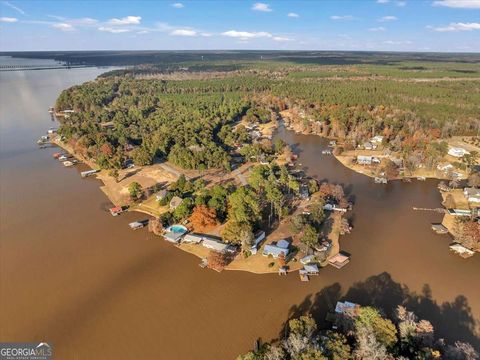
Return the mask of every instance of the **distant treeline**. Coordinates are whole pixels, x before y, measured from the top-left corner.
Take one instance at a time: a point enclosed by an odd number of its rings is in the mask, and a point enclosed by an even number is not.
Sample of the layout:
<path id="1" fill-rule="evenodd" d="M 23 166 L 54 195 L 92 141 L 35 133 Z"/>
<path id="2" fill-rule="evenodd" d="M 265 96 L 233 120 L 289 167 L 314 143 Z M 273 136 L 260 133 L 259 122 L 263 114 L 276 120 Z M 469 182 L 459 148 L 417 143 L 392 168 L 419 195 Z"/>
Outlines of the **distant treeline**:
<path id="1" fill-rule="evenodd" d="M 405 62 L 394 65 L 360 65 L 356 66 L 294 65 L 290 63 L 267 61 L 247 61 L 236 63 L 241 70 L 220 78 L 212 78 L 172 80 L 139 79 L 134 75 L 139 68 L 149 71 L 176 71 L 161 64 L 147 65 L 118 72 L 110 72 L 94 81 L 65 90 L 57 100 L 56 109 L 61 110 L 71 109 L 76 112 L 62 122 L 61 133 L 105 167 L 121 167 L 132 146 L 136 164 L 149 164 L 155 156 L 164 157 L 183 167 L 192 168 L 229 167 L 233 146 L 243 135 L 233 131 L 233 124 L 250 110 L 258 114 L 266 111 L 276 113 L 286 109 L 298 109 L 297 120 L 321 135 L 343 139 L 354 146 L 374 135 L 381 134 L 392 151 L 401 151 L 407 159 L 414 153 L 423 158 L 429 154 L 428 164 L 434 165 L 440 156 L 436 145 L 431 141 L 456 135 L 476 135 L 480 127 L 480 80 L 476 79 L 480 71 L 480 66 L 476 64 L 417 62 Z M 208 74 L 208 70 L 224 66 L 227 62 L 190 63 L 182 74 L 198 71 Z M 470 77 L 454 79 L 457 69 L 470 70 Z M 453 77 L 444 79 L 446 73 Z"/>
<path id="2" fill-rule="evenodd" d="M 388 52 L 359 52 L 337 51 L 244 51 L 236 50 L 224 51 L 52 51 L 30 52 L 0 52 L 0 56 L 10 56 L 22 58 L 52 59 L 70 64 L 105 66 L 127 66 L 143 64 L 167 64 L 198 61 L 226 61 L 265 60 L 286 61 L 298 64 L 347 65 L 356 64 L 391 64 L 403 61 L 459 62 L 466 63 L 480 63 L 480 55 L 467 53 L 410 53 Z"/>

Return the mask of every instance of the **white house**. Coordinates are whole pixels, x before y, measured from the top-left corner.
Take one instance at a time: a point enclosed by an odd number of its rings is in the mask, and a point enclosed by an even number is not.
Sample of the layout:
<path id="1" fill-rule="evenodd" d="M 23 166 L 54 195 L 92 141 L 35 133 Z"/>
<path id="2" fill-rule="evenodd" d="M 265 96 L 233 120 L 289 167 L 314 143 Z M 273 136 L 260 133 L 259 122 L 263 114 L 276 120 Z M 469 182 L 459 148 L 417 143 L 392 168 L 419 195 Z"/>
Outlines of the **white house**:
<path id="1" fill-rule="evenodd" d="M 383 141 L 384 137 L 379 135 L 375 135 L 377 136 L 372 137 L 370 140 L 371 143 L 376 144 L 381 144 Z"/>
<path id="2" fill-rule="evenodd" d="M 199 234 L 192 233 L 190 234 L 185 235 L 182 241 L 182 242 L 187 243 L 199 244 L 203 240 L 203 236 Z"/>
<path id="3" fill-rule="evenodd" d="M 220 240 L 215 239 L 207 237 L 203 237 L 203 240 L 202 245 L 206 248 L 219 252 L 233 251 L 233 248 L 229 245 L 220 241 Z"/>
<path id="4" fill-rule="evenodd" d="M 451 170 L 453 170 L 453 165 L 449 163 L 442 163 L 437 165 L 437 169 L 441 171 L 447 172 Z"/>
<path id="5" fill-rule="evenodd" d="M 285 258 L 288 255 L 289 251 L 289 249 L 288 248 L 284 248 L 274 245 L 268 244 L 270 245 L 265 245 L 263 253 L 264 256 L 268 256 L 270 255 L 274 257 L 274 258 L 278 258 L 282 253 Z"/>
<path id="6" fill-rule="evenodd" d="M 459 147 L 452 147 L 448 149 L 448 154 L 454 157 L 460 158 L 468 154 L 470 154 L 470 152 L 463 148 Z"/>
<path id="7" fill-rule="evenodd" d="M 373 157 L 371 156 L 358 155 L 357 158 L 357 163 L 363 165 L 371 165 L 372 163 Z"/>
<path id="8" fill-rule="evenodd" d="M 470 202 L 480 203 L 480 189 L 475 188 L 471 187 L 472 188 L 465 188 L 464 190 L 464 194 L 469 203 Z"/>

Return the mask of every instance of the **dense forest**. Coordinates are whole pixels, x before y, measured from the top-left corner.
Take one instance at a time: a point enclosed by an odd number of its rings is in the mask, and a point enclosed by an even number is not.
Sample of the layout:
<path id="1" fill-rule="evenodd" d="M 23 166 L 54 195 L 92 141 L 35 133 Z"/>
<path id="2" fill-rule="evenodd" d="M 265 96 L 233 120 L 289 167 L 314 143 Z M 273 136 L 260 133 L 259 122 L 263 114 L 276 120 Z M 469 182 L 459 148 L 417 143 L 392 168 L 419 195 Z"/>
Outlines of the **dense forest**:
<path id="1" fill-rule="evenodd" d="M 318 134 L 347 140 L 354 145 L 376 134 L 382 134 L 392 150 L 405 152 L 407 158 L 412 151 L 435 152 L 438 146 L 431 141 L 456 135 L 478 135 L 480 128 L 480 66 L 474 63 L 434 63 L 410 62 L 393 65 L 310 65 L 268 61 L 260 62 L 251 61 L 230 63 L 237 70 L 229 71 L 227 61 L 192 63 L 182 71 L 182 80 L 159 80 L 154 75 L 167 71 L 158 65 L 148 65 L 105 74 L 94 81 L 70 88 L 61 93 L 56 104 L 57 111 L 74 110 L 73 114 L 61 118 L 61 134 L 83 152 L 97 160 L 101 167 L 121 167 L 129 157 L 139 165 L 150 164 L 155 157 L 167 159 L 182 167 L 199 169 L 214 167 L 231 168 L 230 155 L 236 144 L 250 142 L 245 134 L 237 134 L 234 126 L 248 111 L 257 113 L 260 120 L 267 111 L 275 114 L 286 109 L 301 109 L 305 126 L 315 126 Z M 185 74 L 200 72 L 207 74 L 202 79 L 185 79 Z M 151 72 L 152 79 L 137 78 L 139 69 L 143 69 L 143 74 Z M 207 77 L 211 69 L 221 72 L 219 77 Z M 462 74 L 460 78 L 444 78 L 445 74 Z"/>
<path id="2" fill-rule="evenodd" d="M 448 344 L 442 339 L 436 339 L 434 335 L 434 327 L 428 320 L 420 319 L 412 312 L 401 306 L 397 307 L 393 321 L 383 316 L 377 308 L 355 306 L 335 314 L 334 329 L 320 332 L 314 319 L 308 315 L 293 319 L 288 322 L 285 337 L 277 342 L 263 345 L 257 350 L 238 357 L 237 360 L 338 360 L 359 359 L 378 360 L 435 359 L 458 360 L 477 360 L 480 356 L 470 344 L 458 341 L 453 344 Z"/>

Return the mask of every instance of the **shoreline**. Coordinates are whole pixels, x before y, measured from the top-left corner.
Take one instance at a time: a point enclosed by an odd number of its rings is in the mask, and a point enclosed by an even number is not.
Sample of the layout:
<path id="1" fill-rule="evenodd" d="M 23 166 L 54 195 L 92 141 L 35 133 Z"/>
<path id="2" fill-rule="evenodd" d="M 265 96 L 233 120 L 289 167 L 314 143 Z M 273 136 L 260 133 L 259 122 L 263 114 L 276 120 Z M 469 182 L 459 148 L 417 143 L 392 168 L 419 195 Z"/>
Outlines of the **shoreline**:
<path id="1" fill-rule="evenodd" d="M 280 225 L 270 233 L 263 242 L 256 255 L 252 255 L 246 258 L 240 252 L 235 257 L 224 269 L 231 271 L 243 271 L 255 274 L 278 274 L 280 266 L 277 259 L 268 257 L 262 255 L 262 250 L 265 245 L 281 239 L 271 239 L 277 231 L 283 234 L 279 229 L 282 224 L 278 224 Z M 111 181 L 114 181 L 105 169 L 100 169 L 96 163 L 75 152 L 72 146 L 61 141 L 58 135 L 49 141 L 93 169 L 99 170 L 95 177 L 103 184 L 100 188 L 109 201 L 115 206 L 125 206 L 125 203 L 119 201 L 119 196 L 115 196 L 109 186 Z M 331 241 L 332 247 L 327 257 L 323 262 L 319 262 L 319 269 L 328 266 L 328 260 L 340 252 L 340 240 L 339 223 L 342 217 L 339 213 L 333 212 L 327 217 L 332 219 L 334 225 L 326 238 Z M 201 259 L 206 258 L 210 251 L 202 246 L 187 244 L 178 244 L 176 247 Z M 158 214 L 147 208 L 142 208 L 142 204 L 150 199 L 154 195 L 138 204 L 129 205 L 128 211 L 132 211 L 147 215 L 151 217 L 158 217 Z M 272 136 L 280 124 L 278 120 L 273 123 L 263 124 L 259 127 L 263 135 Z M 304 266 L 295 255 L 287 264 L 288 272 L 294 272 L 299 270 Z M 128 170 L 120 182 L 128 178 Z M 142 169 L 154 166 L 139 167 Z M 296 213 L 299 209 L 297 208 L 292 214 Z M 290 233 L 287 237 L 293 237 Z"/>
<path id="2" fill-rule="evenodd" d="M 381 150 L 364 150 L 358 149 L 345 151 L 340 154 L 335 154 L 332 147 L 332 156 L 344 166 L 349 169 L 359 174 L 361 174 L 373 179 L 377 177 L 371 170 L 367 165 L 360 165 L 352 162 L 358 155 L 366 155 L 379 158 L 380 159 L 388 158 L 388 155 L 382 153 Z M 393 178 L 388 178 L 388 180 L 419 179 L 417 178 L 432 179 L 442 181 L 446 181 L 450 180 L 447 174 L 439 175 L 439 170 L 434 169 L 430 170 L 422 168 L 415 172 L 408 175 L 399 175 Z M 339 139 L 335 137 L 330 137 L 321 135 L 314 132 L 307 132 L 296 129 L 290 122 L 284 123 L 285 128 L 298 134 L 305 135 L 313 135 L 324 138 L 328 140 L 338 141 Z M 465 171 L 456 169 L 463 175 L 457 179 L 460 180 L 465 180 L 468 176 Z M 342 143 L 335 145 L 338 146 L 342 146 Z"/>

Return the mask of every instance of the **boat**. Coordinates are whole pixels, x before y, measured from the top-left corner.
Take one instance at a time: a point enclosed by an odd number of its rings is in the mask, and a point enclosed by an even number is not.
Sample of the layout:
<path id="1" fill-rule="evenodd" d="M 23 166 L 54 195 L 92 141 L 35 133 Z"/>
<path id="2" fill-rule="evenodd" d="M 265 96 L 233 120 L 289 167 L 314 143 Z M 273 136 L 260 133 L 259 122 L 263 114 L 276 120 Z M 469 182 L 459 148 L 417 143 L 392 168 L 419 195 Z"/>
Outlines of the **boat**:
<path id="1" fill-rule="evenodd" d="M 417 179 L 419 181 L 426 181 L 426 177 L 422 176 L 418 176 Z"/>
<path id="2" fill-rule="evenodd" d="M 322 150 L 322 154 L 327 155 L 331 155 L 332 153 L 332 151 L 328 149 L 324 149 L 326 150 Z"/>
<path id="3" fill-rule="evenodd" d="M 53 112 L 54 114 L 55 109 L 54 111 L 54 107 L 49 107 L 48 112 L 52 114 Z"/>
<path id="4" fill-rule="evenodd" d="M 62 154 L 57 152 L 57 153 L 52 154 L 53 158 L 58 159 Z"/>
<path id="5" fill-rule="evenodd" d="M 119 206 L 115 206 L 117 207 L 113 207 L 109 209 L 110 212 L 112 216 L 116 216 L 120 215 L 123 211 L 123 208 Z"/>
<path id="6" fill-rule="evenodd" d="M 70 167 L 74 165 L 75 164 L 71 161 L 67 161 L 69 160 L 65 161 L 64 160 L 63 165 L 66 167 Z"/>
<path id="7" fill-rule="evenodd" d="M 375 177 L 374 180 L 375 183 L 380 184 L 387 184 L 388 180 L 386 178 L 382 177 Z"/>

